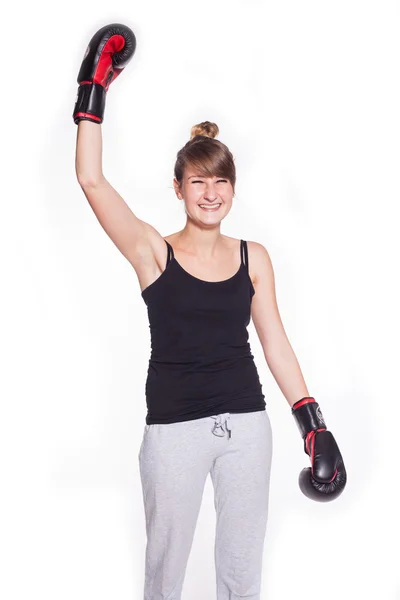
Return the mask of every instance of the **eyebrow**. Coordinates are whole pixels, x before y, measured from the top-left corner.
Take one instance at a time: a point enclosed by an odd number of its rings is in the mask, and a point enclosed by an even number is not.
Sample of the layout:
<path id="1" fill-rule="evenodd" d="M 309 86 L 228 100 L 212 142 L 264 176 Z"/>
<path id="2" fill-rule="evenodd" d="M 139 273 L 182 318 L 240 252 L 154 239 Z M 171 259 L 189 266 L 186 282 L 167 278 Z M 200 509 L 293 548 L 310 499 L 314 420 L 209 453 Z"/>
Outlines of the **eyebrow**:
<path id="1" fill-rule="evenodd" d="M 189 177 L 188 176 L 188 180 L 192 178 L 207 178 L 207 176 L 203 175 L 194 175 Z M 216 175 L 213 177 L 220 178 L 224 176 L 220 176 Z"/>

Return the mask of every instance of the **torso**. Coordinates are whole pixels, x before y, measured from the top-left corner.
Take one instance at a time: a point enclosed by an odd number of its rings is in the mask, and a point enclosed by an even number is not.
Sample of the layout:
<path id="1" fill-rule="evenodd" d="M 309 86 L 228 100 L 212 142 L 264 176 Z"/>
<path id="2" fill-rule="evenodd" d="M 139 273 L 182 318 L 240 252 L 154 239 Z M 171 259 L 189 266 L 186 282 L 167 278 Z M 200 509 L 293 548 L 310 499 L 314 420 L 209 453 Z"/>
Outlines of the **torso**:
<path id="1" fill-rule="evenodd" d="M 222 241 L 218 259 L 213 262 L 202 263 L 196 256 L 187 252 L 179 247 L 178 242 L 179 233 L 175 233 L 163 238 L 173 247 L 175 258 L 181 267 L 191 275 L 204 281 L 213 282 L 218 282 L 229 279 L 236 274 L 240 266 L 241 261 L 240 252 L 240 240 L 229 236 L 221 235 Z M 155 281 L 162 273 L 166 266 L 168 251 L 167 246 L 163 240 L 154 250 L 154 256 L 152 260 L 143 260 L 140 269 L 136 269 L 140 285 L 142 291 Z M 251 242 L 248 242 L 249 262 L 249 275 L 254 285 L 254 272 L 252 271 L 251 248 Z"/>

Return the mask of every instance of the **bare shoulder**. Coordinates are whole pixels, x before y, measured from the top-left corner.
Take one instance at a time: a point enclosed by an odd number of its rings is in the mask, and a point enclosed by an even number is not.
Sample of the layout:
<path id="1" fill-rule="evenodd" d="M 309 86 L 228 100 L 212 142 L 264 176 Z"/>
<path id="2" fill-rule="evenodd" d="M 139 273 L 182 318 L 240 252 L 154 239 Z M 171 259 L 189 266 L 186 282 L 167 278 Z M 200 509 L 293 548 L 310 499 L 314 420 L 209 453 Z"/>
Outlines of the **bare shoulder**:
<path id="1" fill-rule="evenodd" d="M 180 232 L 177 232 L 170 234 L 164 237 L 164 239 L 168 242 L 173 246 L 175 245 L 176 239 L 179 233 Z M 164 244 L 165 246 L 165 241 Z"/>
<path id="2" fill-rule="evenodd" d="M 266 248 L 261 243 L 254 241 L 247 241 L 249 261 L 249 271 L 253 284 L 258 282 L 263 276 L 273 276 L 273 269 L 270 256 Z"/>
<path id="3" fill-rule="evenodd" d="M 248 252 L 252 254 L 255 258 L 264 256 L 268 254 L 267 250 L 262 244 L 255 241 L 247 241 Z M 233 249 L 238 247 L 240 243 L 240 239 L 231 237 L 225 235 L 221 235 L 228 247 L 229 245 Z"/>
<path id="4" fill-rule="evenodd" d="M 137 248 L 135 265 L 132 263 L 138 277 L 140 286 L 142 291 L 150 285 L 162 274 L 166 267 L 168 254 L 168 247 L 166 242 L 169 242 L 174 250 L 177 237 L 179 232 L 173 233 L 164 237 L 154 227 L 148 223 L 143 223 L 145 230 L 145 234 Z"/>
<path id="5" fill-rule="evenodd" d="M 258 260 L 263 258 L 264 256 L 264 259 L 269 256 L 267 249 L 261 243 L 254 241 L 247 241 L 247 243 L 249 254 L 251 253 L 254 257 L 254 258 Z"/>
<path id="6" fill-rule="evenodd" d="M 273 275 L 272 264 L 269 254 L 266 248 L 260 242 L 245 240 L 247 241 L 249 273 L 252 283 L 256 284 L 260 279 L 263 276 Z M 227 236 L 222 236 L 227 245 L 231 247 L 232 251 L 235 252 L 240 243 L 240 239 Z"/>

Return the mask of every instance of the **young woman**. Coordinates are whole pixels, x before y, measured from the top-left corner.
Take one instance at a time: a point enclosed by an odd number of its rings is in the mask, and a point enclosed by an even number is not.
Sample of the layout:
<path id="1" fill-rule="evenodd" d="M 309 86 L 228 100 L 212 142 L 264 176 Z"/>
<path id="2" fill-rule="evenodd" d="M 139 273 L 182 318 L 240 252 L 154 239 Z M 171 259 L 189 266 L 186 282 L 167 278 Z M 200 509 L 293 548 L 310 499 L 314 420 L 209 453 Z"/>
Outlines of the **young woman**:
<path id="1" fill-rule="evenodd" d="M 307 496 L 319 500 L 332 499 L 340 494 L 346 482 L 346 474 L 340 453 L 332 434 L 327 430 L 317 403 L 310 397 L 297 360 L 285 333 L 276 302 L 273 267 L 267 250 L 259 243 L 232 238 L 221 233 L 221 223 L 231 209 L 235 192 L 236 173 L 233 157 L 227 146 L 215 138 L 219 129 L 214 123 L 204 122 L 192 127 L 191 138 L 178 153 L 174 170 L 174 189 L 186 212 L 186 223 L 181 230 L 163 238 L 151 225 L 137 218 L 125 202 L 104 177 L 101 162 L 102 144 L 101 131 L 106 93 L 111 82 L 122 70 L 133 54 L 136 45 L 133 32 L 123 25 L 114 24 L 102 28 L 91 40 L 78 77 L 79 87 L 74 116 L 78 129 L 76 156 L 77 177 L 85 195 L 101 225 L 135 270 L 148 311 L 152 347 L 146 385 L 147 416 L 139 458 L 146 521 L 147 543 L 144 599 L 149 600 L 180 600 L 185 573 L 207 476 L 211 475 L 214 488 L 217 522 L 215 544 L 217 600 L 260 599 L 263 548 L 267 522 L 272 445 L 271 427 L 257 370 L 248 340 L 247 326 L 252 318 L 270 369 L 292 410 L 304 440 L 304 449 L 311 459 L 312 469 L 304 469 L 300 476 L 300 487 Z"/>

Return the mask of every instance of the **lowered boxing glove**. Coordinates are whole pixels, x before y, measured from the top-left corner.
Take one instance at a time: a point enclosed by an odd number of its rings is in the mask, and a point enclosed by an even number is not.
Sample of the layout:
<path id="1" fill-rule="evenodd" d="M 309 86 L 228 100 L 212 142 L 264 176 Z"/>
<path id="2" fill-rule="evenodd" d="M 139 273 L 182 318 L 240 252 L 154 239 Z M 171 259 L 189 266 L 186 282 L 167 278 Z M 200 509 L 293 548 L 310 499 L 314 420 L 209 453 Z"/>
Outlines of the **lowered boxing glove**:
<path id="1" fill-rule="evenodd" d="M 73 114 L 75 124 L 82 120 L 89 120 L 99 124 L 103 122 L 106 94 L 110 85 L 122 71 L 131 59 L 136 49 L 136 39 L 132 30 L 123 24 L 111 24 L 99 29 L 89 42 L 77 79 L 79 86 Z"/>
<path id="2" fill-rule="evenodd" d="M 343 460 L 337 444 L 331 432 L 327 430 L 321 410 L 314 398 L 306 397 L 293 404 L 292 412 L 304 441 L 304 451 L 309 455 L 311 462 L 311 468 L 304 468 L 299 475 L 299 486 L 304 495 L 311 499 L 318 501 L 330 501 L 337 498 L 342 492 L 346 484 L 347 478 Z"/>

